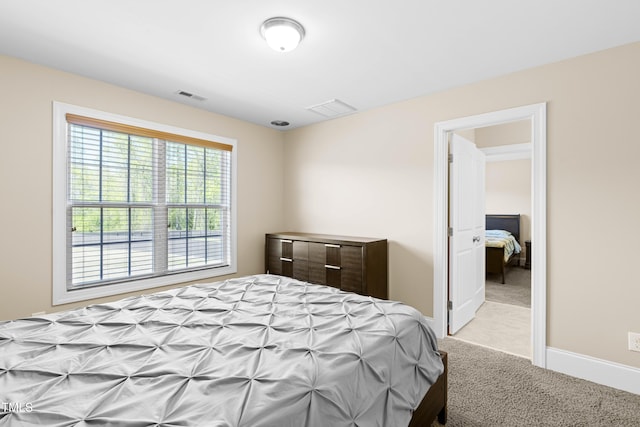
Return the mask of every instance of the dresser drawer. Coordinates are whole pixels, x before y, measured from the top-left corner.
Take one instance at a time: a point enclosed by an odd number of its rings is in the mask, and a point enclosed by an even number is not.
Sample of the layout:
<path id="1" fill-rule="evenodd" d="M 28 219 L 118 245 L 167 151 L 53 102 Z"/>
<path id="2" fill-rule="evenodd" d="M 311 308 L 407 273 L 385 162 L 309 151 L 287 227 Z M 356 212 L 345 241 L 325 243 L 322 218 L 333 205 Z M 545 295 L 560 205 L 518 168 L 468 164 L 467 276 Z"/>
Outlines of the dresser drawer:
<path id="1" fill-rule="evenodd" d="M 277 233 L 266 235 L 266 272 L 286 276 L 313 283 L 332 286 L 345 291 L 355 292 L 380 298 L 387 298 L 387 239 L 356 238 L 342 236 L 320 235 L 301 233 Z"/>
<path id="2" fill-rule="evenodd" d="M 343 246 L 340 251 L 341 261 L 341 289 L 352 292 L 362 293 L 363 289 L 363 248 L 359 246 Z"/>

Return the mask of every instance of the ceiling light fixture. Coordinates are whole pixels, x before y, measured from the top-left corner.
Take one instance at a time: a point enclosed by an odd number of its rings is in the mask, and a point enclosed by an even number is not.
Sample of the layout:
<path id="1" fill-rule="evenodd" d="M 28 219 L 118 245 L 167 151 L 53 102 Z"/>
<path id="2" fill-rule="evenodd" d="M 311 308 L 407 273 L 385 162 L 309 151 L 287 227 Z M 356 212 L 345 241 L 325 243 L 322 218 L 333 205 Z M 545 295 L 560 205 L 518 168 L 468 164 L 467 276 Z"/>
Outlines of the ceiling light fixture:
<path id="1" fill-rule="evenodd" d="M 268 45 L 273 49 L 280 52 L 287 52 L 295 49 L 304 37 L 305 31 L 301 24 L 289 18 L 281 17 L 275 17 L 267 20 L 261 25 L 260 30 L 262 37 L 266 40 Z"/>

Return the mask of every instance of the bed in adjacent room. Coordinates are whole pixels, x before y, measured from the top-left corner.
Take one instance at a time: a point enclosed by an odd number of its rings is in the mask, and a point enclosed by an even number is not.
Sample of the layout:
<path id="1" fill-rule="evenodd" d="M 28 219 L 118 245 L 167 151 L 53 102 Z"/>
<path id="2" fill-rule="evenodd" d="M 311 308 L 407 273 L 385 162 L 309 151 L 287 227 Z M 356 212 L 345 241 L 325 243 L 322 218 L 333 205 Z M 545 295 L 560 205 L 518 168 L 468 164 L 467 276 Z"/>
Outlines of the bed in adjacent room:
<path id="1" fill-rule="evenodd" d="M 195 285 L 74 310 L 0 323 L 0 400 L 11 405 L 0 411 L 0 425 L 47 426 L 97 425 L 140 426 L 147 425 L 221 426 L 429 426 L 437 415 L 442 423 L 446 418 L 446 354 L 438 352 L 434 334 L 418 311 L 400 302 L 383 300 L 273 275 L 258 275 L 212 283 Z"/>
<path id="2" fill-rule="evenodd" d="M 521 249 L 519 242 L 520 236 L 520 214 L 513 214 L 511 215 L 486 215 L 486 220 L 485 231 L 486 237 L 485 241 L 486 251 L 486 274 L 500 274 L 502 283 L 505 284 L 506 269 L 510 266 L 518 264 L 519 256 Z"/>

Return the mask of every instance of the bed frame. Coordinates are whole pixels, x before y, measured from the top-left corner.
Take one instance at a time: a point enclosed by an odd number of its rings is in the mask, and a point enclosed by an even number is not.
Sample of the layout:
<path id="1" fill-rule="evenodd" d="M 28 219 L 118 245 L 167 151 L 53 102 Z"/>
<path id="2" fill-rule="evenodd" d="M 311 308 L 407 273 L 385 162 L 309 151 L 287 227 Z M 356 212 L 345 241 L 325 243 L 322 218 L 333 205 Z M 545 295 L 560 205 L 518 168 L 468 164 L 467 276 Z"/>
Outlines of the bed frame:
<path id="1" fill-rule="evenodd" d="M 444 367 L 444 371 L 436 381 L 430 388 L 418 407 L 414 412 L 412 418 L 408 427 L 427 427 L 431 426 L 437 417 L 439 423 L 445 425 L 447 420 L 447 387 L 448 365 L 448 356 L 446 352 L 440 351 L 441 356 Z"/>
<path id="2" fill-rule="evenodd" d="M 505 284 L 505 275 L 506 267 L 513 264 L 517 264 L 520 255 L 514 253 L 505 263 L 504 256 L 504 250 L 501 248 L 486 247 L 486 273 L 497 273 L 502 275 L 502 284 Z M 510 232 L 519 243 L 520 241 L 520 214 L 514 214 L 510 215 L 486 215 L 486 230 L 505 230 Z"/>

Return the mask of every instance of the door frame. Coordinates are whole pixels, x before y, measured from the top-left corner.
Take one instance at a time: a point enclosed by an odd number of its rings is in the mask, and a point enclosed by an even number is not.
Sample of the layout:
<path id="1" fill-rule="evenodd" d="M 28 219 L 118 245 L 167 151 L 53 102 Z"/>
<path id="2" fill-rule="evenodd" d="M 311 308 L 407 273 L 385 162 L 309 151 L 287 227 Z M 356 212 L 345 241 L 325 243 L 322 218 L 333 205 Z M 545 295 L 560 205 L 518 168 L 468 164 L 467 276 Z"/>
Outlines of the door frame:
<path id="1" fill-rule="evenodd" d="M 546 200 L 546 103 L 539 103 L 435 123 L 434 128 L 434 263 L 433 308 L 434 320 L 433 325 L 437 338 L 444 338 L 447 334 L 448 262 L 448 192 L 449 188 L 448 175 L 448 133 L 455 131 L 485 127 L 523 120 L 531 120 L 532 166 L 532 219 L 531 223 L 532 245 L 531 255 L 532 263 L 532 318 L 531 324 L 532 364 L 546 369 Z"/>

